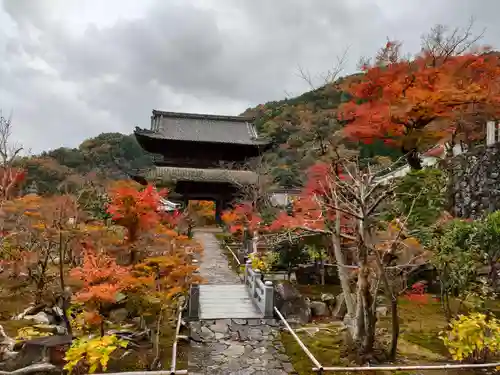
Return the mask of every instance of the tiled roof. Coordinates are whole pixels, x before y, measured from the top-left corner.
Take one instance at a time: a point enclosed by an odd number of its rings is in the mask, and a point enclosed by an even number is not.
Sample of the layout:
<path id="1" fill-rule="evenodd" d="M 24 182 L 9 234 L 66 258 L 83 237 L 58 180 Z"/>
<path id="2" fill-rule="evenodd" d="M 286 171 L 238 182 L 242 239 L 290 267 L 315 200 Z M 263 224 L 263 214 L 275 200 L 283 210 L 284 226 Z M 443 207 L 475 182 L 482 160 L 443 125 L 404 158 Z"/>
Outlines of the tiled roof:
<path id="1" fill-rule="evenodd" d="M 136 129 L 136 133 L 148 136 L 153 138 L 184 141 L 190 141 L 220 143 L 228 143 L 246 145 L 263 145 L 269 142 L 258 138 L 257 133 L 253 124 L 253 119 L 237 116 L 224 116 L 170 112 L 163 112 L 154 110 L 151 119 L 151 130 Z"/>
<path id="2" fill-rule="evenodd" d="M 208 182 L 214 182 L 236 184 L 246 185 L 249 184 L 254 184 L 258 178 L 257 174 L 251 171 L 239 170 L 215 169 L 182 168 L 178 167 L 156 167 L 148 173 L 147 178 L 150 180 L 158 180 L 174 182 L 179 181 Z"/>

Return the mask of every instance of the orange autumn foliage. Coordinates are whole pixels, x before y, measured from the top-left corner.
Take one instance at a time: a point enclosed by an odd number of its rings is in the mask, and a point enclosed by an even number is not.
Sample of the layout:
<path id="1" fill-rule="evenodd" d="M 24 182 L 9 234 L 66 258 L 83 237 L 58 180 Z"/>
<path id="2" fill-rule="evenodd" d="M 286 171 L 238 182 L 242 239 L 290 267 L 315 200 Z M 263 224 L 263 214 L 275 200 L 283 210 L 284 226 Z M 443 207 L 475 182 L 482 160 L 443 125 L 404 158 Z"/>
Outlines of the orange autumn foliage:
<path id="1" fill-rule="evenodd" d="M 253 232 L 263 228 L 261 227 L 262 219 L 258 213 L 253 209 L 250 203 L 243 202 L 234 206 L 233 209 L 224 211 L 221 216 L 222 221 L 227 225 L 231 233 L 240 233 L 246 230 Z"/>
<path id="2" fill-rule="evenodd" d="M 111 202 L 108 204 L 107 211 L 118 225 L 123 227 L 126 231 L 125 241 L 122 245 L 129 254 L 129 263 L 134 265 L 139 259 L 139 254 L 145 246 L 138 243 L 139 240 L 147 238 L 151 232 L 160 225 L 163 215 L 159 210 L 161 198 L 166 195 L 166 190 L 158 191 L 151 184 L 142 190 L 137 184 L 127 183 L 120 183 L 111 188 L 109 192 Z"/>
<path id="3" fill-rule="evenodd" d="M 160 198 L 166 195 L 166 191 L 157 191 L 151 184 L 142 190 L 140 190 L 131 185 L 123 185 L 111 189 L 110 194 L 111 201 L 107 210 L 113 219 L 128 230 L 128 241 L 133 242 L 136 238 L 139 231 L 153 228 L 160 220 L 160 215 L 158 211 Z"/>
<path id="4" fill-rule="evenodd" d="M 485 119 L 498 117 L 500 105 L 500 56 L 495 53 L 486 53 L 485 49 L 476 51 L 438 56 L 425 49 L 411 61 L 401 56 L 401 43 L 389 41 L 379 54 L 373 64 L 364 66 L 364 71 L 362 75 L 351 80 L 344 89 L 350 96 L 350 100 L 341 106 L 338 118 L 348 122 L 345 128 L 345 133 L 348 137 L 368 143 L 377 138 L 401 148 L 404 154 L 413 150 L 420 151 L 444 139 L 448 139 L 460 129 L 458 125 L 472 115 L 482 114 Z M 473 133 L 466 136 L 473 137 Z"/>
<path id="5" fill-rule="evenodd" d="M 125 281 L 130 274 L 130 268 L 117 265 L 115 260 L 102 252 L 97 252 L 89 247 L 84 253 L 82 266 L 71 269 L 70 276 L 83 282 L 83 286 L 81 290 L 75 294 L 75 301 L 86 303 L 91 302 L 97 303 L 106 302 L 116 302 L 117 293 L 129 287 Z"/>
<path id="6" fill-rule="evenodd" d="M 212 201 L 194 200 L 189 202 L 188 209 L 194 217 L 198 220 L 202 220 L 206 221 L 213 220 L 215 216 L 215 202 Z"/>

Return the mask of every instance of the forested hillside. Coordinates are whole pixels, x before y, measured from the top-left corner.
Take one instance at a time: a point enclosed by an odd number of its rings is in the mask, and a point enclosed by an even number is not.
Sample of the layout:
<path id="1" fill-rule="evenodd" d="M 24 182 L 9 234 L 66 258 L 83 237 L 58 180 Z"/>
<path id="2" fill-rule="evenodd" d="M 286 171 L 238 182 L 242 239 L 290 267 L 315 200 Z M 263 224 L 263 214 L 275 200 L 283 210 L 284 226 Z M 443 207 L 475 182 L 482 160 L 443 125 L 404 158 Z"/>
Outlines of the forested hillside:
<path id="1" fill-rule="evenodd" d="M 272 139 L 276 145 L 265 157 L 266 167 L 274 177 L 277 184 L 283 186 L 298 186 L 302 184 L 303 171 L 317 160 L 328 159 L 331 152 L 358 153 L 363 160 L 378 156 L 400 157 L 399 151 L 386 147 L 380 140 L 368 145 L 347 141 L 341 134 L 343 124 L 337 120 L 336 110 L 340 104 L 349 98 L 339 89 L 340 80 L 294 98 L 270 102 L 246 110 L 243 115 L 255 117 L 259 133 Z M 62 189 L 72 189 L 86 179 L 89 174 L 112 179 L 125 178 L 123 171 L 134 171 L 147 169 L 152 166 L 152 158 L 141 149 L 134 136 L 117 133 L 102 133 L 96 137 L 86 140 L 77 148 L 59 148 L 21 160 L 28 172 L 27 187 L 35 180 L 39 193 L 50 194 Z"/>
<path id="2" fill-rule="evenodd" d="M 127 177 L 124 171 L 135 171 L 149 168 L 153 165 L 151 157 L 144 152 L 136 141 L 134 136 L 117 133 L 102 133 L 96 137 L 88 139 L 81 143 L 78 148 L 60 148 L 27 158 L 20 161 L 27 170 L 27 181 L 26 186 L 31 186 L 34 181 L 40 194 L 51 194 L 61 190 L 67 189 L 71 190 L 92 176 L 109 179 L 118 179 Z"/>
<path id="3" fill-rule="evenodd" d="M 376 156 L 387 156 L 394 159 L 402 155 L 397 149 L 387 147 L 382 141 L 376 140 L 369 144 L 349 141 L 343 136 L 342 130 L 345 124 L 337 120 L 337 110 L 341 103 L 349 100 L 348 94 L 341 90 L 341 85 L 352 79 L 356 79 L 356 76 L 350 76 L 294 98 L 271 102 L 246 110 L 243 114 L 256 118 L 257 129 L 261 135 L 265 135 L 276 141 L 277 147 L 266 155 L 266 160 L 269 164 L 276 182 L 283 186 L 297 186 L 302 184 L 302 171 L 319 160 L 331 160 L 330 153 L 334 152 L 345 153 L 355 153 L 359 155 L 360 159 L 366 161 Z"/>

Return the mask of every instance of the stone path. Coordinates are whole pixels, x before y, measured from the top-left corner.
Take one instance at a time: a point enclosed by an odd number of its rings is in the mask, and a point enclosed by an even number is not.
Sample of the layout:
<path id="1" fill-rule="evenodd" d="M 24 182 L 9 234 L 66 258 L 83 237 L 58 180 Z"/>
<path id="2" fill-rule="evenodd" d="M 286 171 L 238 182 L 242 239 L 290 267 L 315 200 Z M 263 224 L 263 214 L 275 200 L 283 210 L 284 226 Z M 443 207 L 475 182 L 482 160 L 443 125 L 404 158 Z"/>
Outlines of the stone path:
<path id="1" fill-rule="evenodd" d="M 236 284 L 240 284 L 241 282 L 238 276 L 229 268 L 227 259 L 220 250 L 218 241 L 212 231 L 208 232 L 196 230 L 193 237 L 203 246 L 204 252 L 200 263 L 200 275 L 203 277 L 207 284 L 228 285 Z"/>
<path id="2" fill-rule="evenodd" d="M 275 319 L 216 319 L 190 323 L 191 337 L 203 340 L 202 344 L 192 341 L 189 359 L 189 374 L 194 375 L 208 374 L 213 375 L 283 375 L 295 373 L 291 364 L 279 339 L 279 327 Z M 241 280 L 228 268 L 227 260 L 220 251 L 219 244 L 213 233 L 197 231 L 194 236 L 204 247 L 204 253 L 200 266 L 200 275 L 210 284 L 220 284 L 224 285 L 239 284 Z"/>

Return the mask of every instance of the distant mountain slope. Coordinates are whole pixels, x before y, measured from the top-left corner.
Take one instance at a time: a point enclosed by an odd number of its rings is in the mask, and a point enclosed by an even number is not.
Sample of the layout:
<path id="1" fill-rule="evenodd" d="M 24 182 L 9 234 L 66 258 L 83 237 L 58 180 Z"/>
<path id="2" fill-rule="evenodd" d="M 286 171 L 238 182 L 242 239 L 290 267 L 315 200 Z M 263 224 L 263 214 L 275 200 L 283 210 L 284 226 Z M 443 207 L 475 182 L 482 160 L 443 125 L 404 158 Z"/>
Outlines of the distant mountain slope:
<path id="1" fill-rule="evenodd" d="M 102 133 L 96 137 L 88 139 L 81 143 L 78 148 L 60 148 L 42 153 L 22 160 L 27 170 L 27 187 L 35 182 L 40 194 L 51 194 L 67 187 L 70 191 L 80 184 L 88 174 L 95 174 L 108 179 L 115 179 L 128 178 L 124 171 L 132 171 L 150 168 L 153 164 L 151 156 L 146 154 L 141 148 L 133 135 L 126 135 L 119 133 Z"/>
<path id="2" fill-rule="evenodd" d="M 242 114 L 256 118 L 256 126 L 259 133 L 276 141 L 277 147 L 266 155 L 266 159 L 271 167 L 272 173 L 277 183 L 283 186 L 300 186 L 303 182 L 304 170 L 318 160 L 327 159 L 332 151 L 331 145 L 338 145 L 341 152 L 348 153 L 357 153 L 361 159 L 365 161 L 377 156 L 386 156 L 396 160 L 401 155 L 399 151 L 390 148 L 381 142 L 375 141 L 369 145 L 351 142 L 343 138 L 341 134 L 344 125 L 337 120 L 336 111 L 341 103 L 348 99 L 347 93 L 341 91 L 340 86 L 346 79 L 355 79 L 356 76 L 350 76 L 293 98 L 270 102 L 247 110 Z"/>

